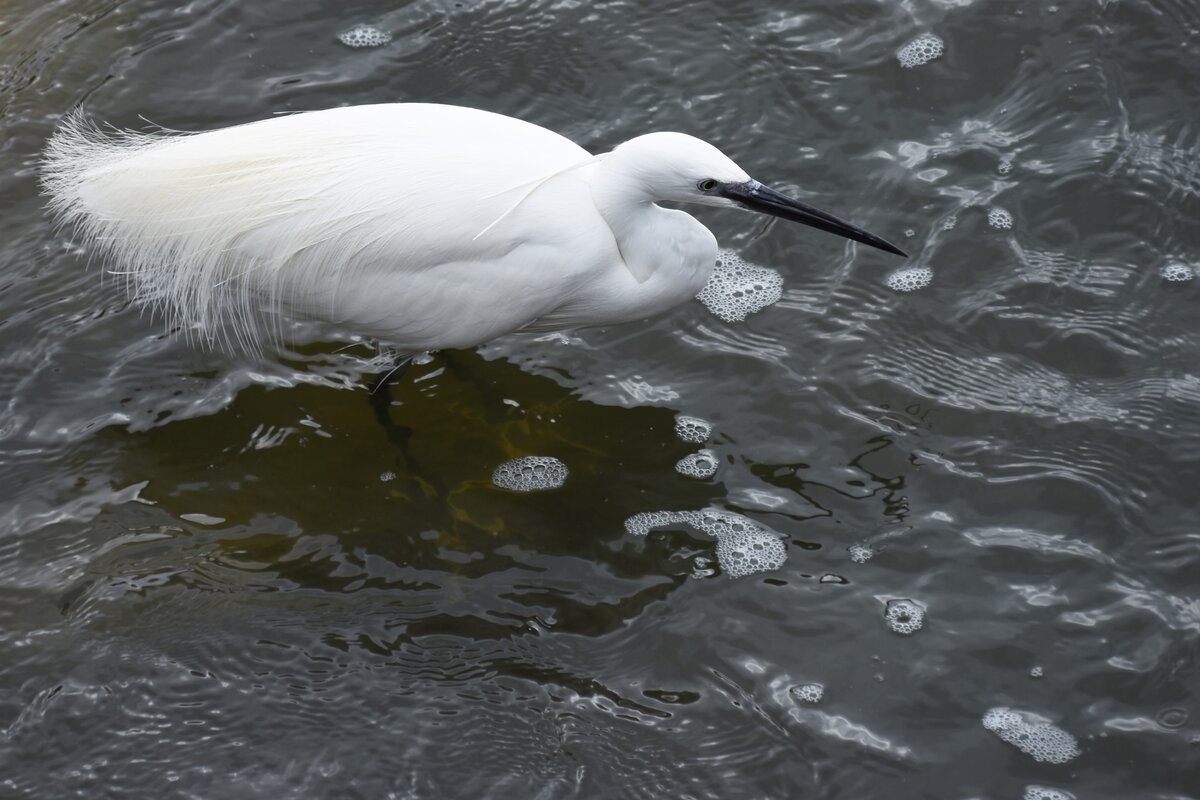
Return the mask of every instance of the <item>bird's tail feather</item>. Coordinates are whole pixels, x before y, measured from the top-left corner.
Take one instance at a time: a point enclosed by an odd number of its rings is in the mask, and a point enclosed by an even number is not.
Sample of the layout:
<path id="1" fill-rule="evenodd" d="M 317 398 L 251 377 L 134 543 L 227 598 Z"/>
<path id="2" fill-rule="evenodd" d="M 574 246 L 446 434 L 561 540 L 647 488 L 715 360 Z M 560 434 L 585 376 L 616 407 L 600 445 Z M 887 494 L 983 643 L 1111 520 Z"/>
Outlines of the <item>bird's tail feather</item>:
<path id="1" fill-rule="evenodd" d="M 293 291 L 300 282 L 279 280 L 280 273 L 296 255 L 329 235 L 355 228 L 355 219 L 324 219 L 322 224 L 290 224 L 307 199 L 337 179 L 343 164 L 298 141 L 294 147 L 277 130 L 256 128 L 256 123 L 209 133 L 102 131 L 77 110 L 65 118 L 47 144 L 42 165 L 42 183 L 49 207 L 59 223 L 95 243 L 94 255 L 114 265 L 136 299 L 205 344 L 229 344 L 254 352 L 265 339 L 279 339 L 278 315 L 262 313 L 282 304 L 284 286 Z M 255 249 L 254 235 L 274 225 L 287 228 L 287 235 Z"/>

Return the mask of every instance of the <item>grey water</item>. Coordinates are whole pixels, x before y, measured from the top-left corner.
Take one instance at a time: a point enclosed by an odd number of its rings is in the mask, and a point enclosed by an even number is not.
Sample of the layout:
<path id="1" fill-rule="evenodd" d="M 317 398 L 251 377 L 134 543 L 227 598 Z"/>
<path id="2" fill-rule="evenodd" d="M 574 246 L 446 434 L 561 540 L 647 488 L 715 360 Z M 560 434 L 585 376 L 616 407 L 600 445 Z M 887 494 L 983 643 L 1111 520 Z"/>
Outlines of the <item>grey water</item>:
<path id="1" fill-rule="evenodd" d="M 957 0 L 629 2 L 9 0 L 0 11 L 0 798 L 246 798 L 1200 798 L 1200 275 L 1200 195 L 1200 9 L 1190 0 L 1075 0 L 1053 3 Z M 808 229 L 713 209 L 696 212 L 732 253 L 783 275 L 782 299 L 743 321 L 722 321 L 696 302 L 644 323 L 545 337 L 512 337 L 417 364 L 393 388 L 385 427 L 370 404 L 368 355 L 329 344 L 263 358 L 203 349 L 139 310 L 71 232 L 53 229 L 37 187 L 40 152 L 59 119 L 74 106 L 115 127 L 203 130 L 299 110 L 394 100 L 464 104 L 532 120 L 599 152 L 642 132 L 675 128 L 713 141 L 756 177 L 899 243 L 908 262 Z M 681 523 L 633 536 L 623 523 L 635 513 L 705 509 L 736 513 L 783 537 L 787 559 L 779 569 L 732 578 L 720 568 L 714 539 Z M 558 458 L 569 471 L 561 489 L 517 494 L 491 484 L 498 465 L 527 454 Z M 924 34 L 944 43 L 938 58 L 905 67 L 896 53 Z M 718 462 L 712 478 L 682 476 L 673 465 L 706 446 Z M 392 35 L 378 47 L 348 48 L 337 36 L 362 23 Z M 708 443 L 682 442 L 674 430 L 679 414 L 711 422 Z M 1042 721 L 1028 731 L 996 730 L 1004 712 Z M 1047 755 L 1028 743 L 1046 734 L 1076 746 Z M 899 282 L 898 268 L 930 270 Z"/>

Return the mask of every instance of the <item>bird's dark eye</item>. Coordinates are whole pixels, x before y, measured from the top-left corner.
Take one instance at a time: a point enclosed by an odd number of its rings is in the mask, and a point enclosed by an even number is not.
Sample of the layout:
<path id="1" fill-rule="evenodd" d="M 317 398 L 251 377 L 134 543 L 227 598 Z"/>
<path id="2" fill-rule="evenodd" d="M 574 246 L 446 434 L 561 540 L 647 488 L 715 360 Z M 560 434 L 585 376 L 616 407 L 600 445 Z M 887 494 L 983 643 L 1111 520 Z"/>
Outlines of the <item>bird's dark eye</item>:
<path id="1" fill-rule="evenodd" d="M 720 184 L 714 179 L 709 178 L 700 180 L 697 184 L 698 189 L 703 192 L 711 192 Z"/>

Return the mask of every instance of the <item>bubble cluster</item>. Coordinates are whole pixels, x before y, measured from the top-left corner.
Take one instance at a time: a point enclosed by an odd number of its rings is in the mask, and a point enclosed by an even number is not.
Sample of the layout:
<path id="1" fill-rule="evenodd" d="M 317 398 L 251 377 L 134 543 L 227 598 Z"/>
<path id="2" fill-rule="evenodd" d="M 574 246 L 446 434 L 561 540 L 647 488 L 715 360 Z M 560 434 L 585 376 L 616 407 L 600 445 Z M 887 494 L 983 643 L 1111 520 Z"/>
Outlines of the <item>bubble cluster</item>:
<path id="1" fill-rule="evenodd" d="M 713 427 L 711 423 L 699 418 L 688 416 L 679 416 L 675 423 L 675 432 L 679 439 L 687 443 L 700 444 L 707 442 L 711 435 Z"/>
<path id="2" fill-rule="evenodd" d="M 912 600 L 904 599 L 890 600 L 886 605 L 885 618 L 888 625 L 893 631 L 905 635 L 909 635 L 922 628 L 925 614 L 924 610 Z"/>
<path id="3" fill-rule="evenodd" d="M 1047 719 L 1031 712 L 1021 711 L 1003 707 L 995 707 L 986 712 L 982 720 L 983 726 L 1006 742 L 1013 745 L 1037 761 L 1059 764 L 1068 762 L 1080 754 L 1078 743 L 1073 736 L 1054 725 Z"/>
<path id="4" fill-rule="evenodd" d="M 924 267 L 897 270 L 888 275 L 886 281 L 888 287 L 897 292 L 910 292 L 925 287 L 931 282 L 933 274 L 931 269 Z"/>
<path id="5" fill-rule="evenodd" d="M 898 50 L 896 54 L 902 67 L 909 68 L 925 64 L 942 56 L 945 48 L 943 40 L 932 34 L 925 33 L 921 35 Z"/>
<path id="6" fill-rule="evenodd" d="M 562 486 L 568 474 L 567 466 L 556 458 L 540 456 L 528 456 L 511 460 L 502 464 L 493 472 L 492 481 L 495 486 L 513 491 L 526 492 L 554 489 Z"/>
<path id="7" fill-rule="evenodd" d="M 1014 221 L 1011 213 L 1002 208 L 994 207 L 988 211 L 987 219 L 989 224 L 993 227 L 999 229 L 1012 229 Z"/>
<path id="8" fill-rule="evenodd" d="M 395 472 L 391 471 L 386 471 L 381 474 L 379 478 L 381 482 L 390 482 L 396 478 Z"/>
<path id="9" fill-rule="evenodd" d="M 785 544 L 777 537 L 745 519 L 731 515 L 723 515 L 714 519 L 709 517 L 709 525 L 700 527 L 718 539 L 716 554 L 723 571 L 732 578 L 741 577 L 759 572 L 779 570 L 787 559 Z"/>
<path id="10" fill-rule="evenodd" d="M 357 25 L 352 28 L 343 32 L 338 37 L 343 44 L 353 48 L 376 47 L 389 43 L 392 39 L 392 34 L 372 26 L 366 25 Z"/>
<path id="11" fill-rule="evenodd" d="M 1005 159 L 999 162 L 997 169 L 1000 174 L 1007 174 L 1011 172 L 1014 166 L 1012 160 Z"/>
<path id="12" fill-rule="evenodd" d="M 790 690 L 793 695 L 802 702 L 813 703 L 819 702 L 823 698 L 824 688 L 821 684 L 805 684 L 793 687 Z"/>
<path id="13" fill-rule="evenodd" d="M 957 216 L 952 215 L 946 219 L 943 223 L 943 230 L 951 230 L 955 228 L 957 224 Z"/>
<path id="14" fill-rule="evenodd" d="M 696 512 L 653 511 L 655 512 L 640 512 L 626 519 L 625 526 L 627 533 L 636 536 L 644 536 L 654 529 L 671 525 L 688 522 L 688 515 Z"/>
<path id="15" fill-rule="evenodd" d="M 1044 676 L 1044 671 L 1042 667 L 1037 664 L 1030 669 L 1029 673 L 1030 677 L 1035 678 L 1040 678 Z"/>
<path id="16" fill-rule="evenodd" d="M 1162 277 L 1168 281 L 1177 282 L 1182 282 L 1191 280 L 1194 276 L 1193 270 L 1190 266 L 1177 263 L 1165 266 L 1162 270 Z"/>
<path id="17" fill-rule="evenodd" d="M 728 323 L 744 321 L 747 317 L 778 301 L 782 296 L 783 279 L 779 272 L 751 264 L 729 251 L 719 251 L 716 265 L 707 283 L 696 298 L 715 316 Z"/>
<path id="18" fill-rule="evenodd" d="M 707 448 L 696 453 L 690 454 L 676 463 L 675 470 L 684 476 L 701 479 L 711 478 L 717 472 L 718 462 L 715 453 Z"/>
<path id="19" fill-rule="evenodd" d="M 733 579 L 756 573 L 781 569 L 787 558 L 786 546 L 780 538 L 747 518 L 724 511 L 710 509 L 702 511 L 660 511 L 635 514 L 626 520 L 625 525 L 628 534 L 643 536 L 653 529 L 678 524 L 686 524 L 717 540 L 716 555 L 723 572 Z"/>
<path id="20" fill-rule="evenodd" d="M 1022 797 L 1023 800 L 1075 800 L 1075 796 L 1065 791 L 1043 786 L 1033 785 L 1028 785 L 1024 790 Z"/>
<path id="21" fill-rule="evenodd" d="M 860 544 L 850 545 L 848 549 L 851 560 L 856 563 L 865 563 L 871 559 L 875 554 L 873 550 L 869 546 Z"/>

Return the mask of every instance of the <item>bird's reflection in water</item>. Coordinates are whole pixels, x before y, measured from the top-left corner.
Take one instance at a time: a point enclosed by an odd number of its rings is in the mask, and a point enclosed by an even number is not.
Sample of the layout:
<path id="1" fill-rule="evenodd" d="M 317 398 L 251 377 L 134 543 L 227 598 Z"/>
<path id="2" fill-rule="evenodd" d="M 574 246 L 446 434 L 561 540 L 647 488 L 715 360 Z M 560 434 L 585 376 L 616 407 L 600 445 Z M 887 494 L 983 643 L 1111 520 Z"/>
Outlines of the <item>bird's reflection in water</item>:
<path id="1" fill-rule="evenodd" d="M 622 523 L 630 514 L 656 507 L 702 507 L 718 502 L 723 488 L 681 480 L 672 465 L 692 447 L 676 438 L 672 408 L 604 406 L 581 399 L 548 377 L 533 375 L 503 360 L 488 361 L 471 351 L 453 351 L 412 367 L 390 390 L 389 423 L 409 430 L 401 449 L 381 428 L 364 392 L 303 385 L 285 390 L 251 387 L 215 415 L 174 422 L 139 434 L 111 427 L 97 437 L 122 451 L 118 481 L 150 480 L 137 502 L 105 512 L 118 527 L 126 526 L 73 589 L 67 606 L 77 610 L 92 597 L 133 599 L 167 591 L 241 593 L 361 593 L 388 608 L 400 597 L 430 595 L 419 635 L 443 631 L 489 637 L 525 630 L 528 624 L 598 636 L 628 622 L 692 574 L 690 559 L 713 548 L 711 540 L 673 533 L 670 545 L 628 538 Z M 499 489 L 489 479 L 496 465 L 529 454 L 552 455 L 568 464 L 570 476 L 560 489 L 524 495 Z M 406 624 L 371 646 L 385 651 L 418 634 Z M 334 639 L 357 642 L 358 636 L 343 629 Z M 170 485 L 154 480 L 158 473 L 175 475 Z M 462 616 L 446 610 L 463 604 Z"/>

